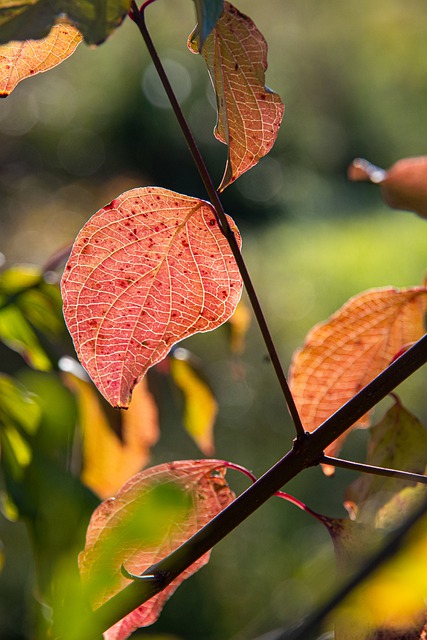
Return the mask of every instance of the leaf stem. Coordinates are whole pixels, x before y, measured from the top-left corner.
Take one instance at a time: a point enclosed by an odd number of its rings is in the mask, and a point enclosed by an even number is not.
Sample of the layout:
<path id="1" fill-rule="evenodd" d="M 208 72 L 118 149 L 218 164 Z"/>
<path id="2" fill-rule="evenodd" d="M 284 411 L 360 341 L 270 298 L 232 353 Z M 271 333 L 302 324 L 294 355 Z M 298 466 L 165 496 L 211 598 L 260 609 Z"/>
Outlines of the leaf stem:
<path id="1" fill-rule="evenodd" d="M 427 362 L 427 333 L 387 368 L 312 433 L 294 441 L 294 447 L 270 469 L 204 527 L 168 556 L 147 569 L 146 574 L 159 576 L 159 583 L 163 580 L 163 587 L 169 584 L 194 562 L 224 538 L 279 490 L 284 485 L 307 467 L 317 465 L 322 458 L 324 449 L 407 378 Z M 93 617 L 102 632 L 160 591 L 161 589 L 151 582 L 133 582 L 93 612 Z"/>
<path id="2" fill-rule="evenodd" d="M 334 466 L 376 475 L 395 478 L 397 479 L 413 481 L 414 482 L 427 484 L 427 476 L 420 474 L 387 468 L 350 461 L 324 455 L 323 455 L 320 462 Z"/>
<path id="3" fill-rule="evenodd" d="M 304 438 L 305 432 L 295 402 L 292 395 L 267 323 L 247 268 L 233 232 L 229 224 L 221 201 L 199 149 L 182 111 L 147 28 L 145 20 L 144 10 L 153 0 L 149 0 L 143 4 L 140 11 L 133 0 L 129 15 L 138 27 L 142 35 L 152 60 L 166 93 L 191 153 L 193 159 L 214 209 L 218 224 L 228 242 L 240 272 L 252 307 L 274 369 L 289 410 L 298 438 Z"/>

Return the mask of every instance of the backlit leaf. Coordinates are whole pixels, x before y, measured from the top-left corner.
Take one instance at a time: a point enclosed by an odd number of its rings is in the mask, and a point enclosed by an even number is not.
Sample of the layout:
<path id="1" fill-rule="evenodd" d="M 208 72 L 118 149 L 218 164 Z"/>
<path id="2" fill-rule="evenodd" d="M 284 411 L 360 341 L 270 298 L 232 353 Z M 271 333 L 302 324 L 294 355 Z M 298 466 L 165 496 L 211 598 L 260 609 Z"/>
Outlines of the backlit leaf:
<path id="1" fill-rule="evenodd" d="M 39 341 L 36 331 L 40 331 L 46 334 L 50 339 L 64 330 L 61 308 L 61 298 L 57 287 L 44 281 L 41 271 L 37 267 L 23 266 L 17 266 L 3 272 L 0 276 L 0 340 L 10 348 L 20 353 L 32 367 L 42 370 L 49 370 L 52 366 L 51 361 Z"/>
<path id="2" fill-rule="evenodd" d="M 223 11 L 224 5 L 224 0 L 195 0 L 198 26 L 198 32 L 200 35 L 200 44 L 199 42 L 200 49 L 202 48 L 206 39 L 214 28 L 217 21 L 220 17 Z"/>
<path id="3" fill-rule="evenodd" d="M 38 73 L 46 71 L 58 65 L 72 54 L 82 39 L 80 32 L 73 26 L 65 24 L 59 24 L 52 27 L 50 32 L 45 38 L 38 40 L 16 41 L 0 46 L 0 97 L 5 97 L 9 95 L 20 81 Z"/>
<path id="4" fill-rule="evenodd" d="M 188 432 L 202 452 L 206 455 L 212 455 L 214 451 L 213 430 L 218 408 L 217 403 L 209 386 L 201 375 L 187 350 L 178 347 L 170 358 L 170 370 L 173 381 L 183 394 L 184 402 L 183 424 Z"/>
<path id="5" fill-rule="evenodd" d="M 427 291 L 423 286 L 400 290 L 389 287 L 365 292 L 352 298 L 326 322 L 315 326 L 308 334 L 303 348 L 294 354 L 290 375 L 290 385 L 305 428 L 311 432 L 389 365 L 404 348 L 424 335 L 424 318 L 427 311 Z M 339 450 L 347 434 L 343 434 L 325 451 L 331 456 Z M 364 416 L 354 426 L 365 427 L 369 425 L 369 416 Z M 333 468 L 325 468 L 326 472 L 333 472 Z"/>
<path id="6" fill-rule="evenodd" d="M 121 410 L 116 421 L 120 436 L 114 431 L 102 406 L 99 397 L 92 384 L 67 373 L 67 385 L 76 392 L 79 400 L 80 425 L 83 439 L 83 466 L 81 474 L 82 481 L 103 499 L 114 495 L 128 479 L 143 468 L 148 462 L 150 449 L 157 441 L 159 436 L 157 408 L 144 380 L 134 390 L 133 401 L 127 411 Z"/>
<path id="7" fill-rule="evenodd" d="M 232 314 L 241 296 L 242 281 L 230 248 L 216 221 L 212 206 L 204 201 L 159 188 L 147 187 L 126 192 L 93 216 L 82 229 L 76 240 L 62 280 L 65 318 L 79 358 L 100 391 L 113 406 L 127 407 L 132 390 L 148 369 L 166 356 L 173 344 L 194 333 L 212 330 L 226 321 Z M 233 222 L 229 220 L 240 244 L 240 236 Z"/>
<path id="8" fill-rule="evenodd" d="M 88 44 L 100 44 L 120 25 L 130 8 L 131 0 L 19 0 L 0 0 L 0 44 L 4 44 L 10 41 L 23 41 L 44 38 L 58 21 L 62 22 L 67 21 L 74 25 L 81 33 Z"/>
<path id="9" fill-rule="evenodd" d="M 202 50 L 214 87 L 217 99 L 218 119 L 215 131 L 217 139 L 228 145 L 228 157 L 225 172 L 219 190 L 223 190 L 243 173 L 247 171 L 269 152 L 277 137 L 284 110 L 280 97 L 265 86 L 265 72 L 267 68 L 267 44 L 263 36 L 249 17 L 245 16 L 229 3 L 225 1 L 223 14 L 205 43 Z M 196 31 L 189 37 L 189 47 L 192 52 L 199 53 L 199 39 Z"/>
<path id="10" fill-rule="evenodd" d="M 120 570 L 122 563 L 126 570 L 134 574 L 141 574 L 153 564 L 173 551 L 201 528 L 234 499 L 234 495 L 230 490 L 224 478 L 226 470 L 223 462 L 216 460 L 187 461 L 164 464 L 147 470 L 135 476 L 118 492 L 117 496 L 102 503 L 93 515 L 88 529 L 85 550 L 80 554 L 79 563 L 82 577 L 93 596 L 93 604 L 96 609 L 129 583 Z M 109 629 L 105 635 L 105 640 L 124 640 L 138 627 L 151 624 L 156 620 L 165 602 L 182 582 L 209 561 L 208 552 L 162 591 Z"/>
<path id="11" fill-rule="evenodd" d="M 396 402 L 377 425 L 370 428 L 370 439 L 368 447 L 367 464 L 423 474 L 427 466 L 427 431 L 417 418 L 406 410 L 400 403 Z M 397 525 L 426 494 L 426 485 L 416 485 L 412 482 L 363 473 L 347 490 L 345 506 L 359 522 L 371 523 L 383 528 Z"/>
<path id="12" fill-rule="evenodd" d="M 233 354 L 240 355 L 244 352 L 245 348 L 247 334 L 250 326 L 252 316 L 250 309 L 244 300 L 240 300 L 234 313 L 230 318 L 228 322 L 228 326 L 230 330 L 230 349 Z"/>
<path id="13" fill-rule="evenodd" d="M 424 217 L 427 217 L 427 155 L 418 157 L 400 159 L 387 171 L 373 165 L 364 159 L 358 158 L 353 161 L 348 170 L 349 179 L 355 181 L 369 181 L 380 185 L 383 198 L 388 205 L 393 208 L 413 211 Z"/>

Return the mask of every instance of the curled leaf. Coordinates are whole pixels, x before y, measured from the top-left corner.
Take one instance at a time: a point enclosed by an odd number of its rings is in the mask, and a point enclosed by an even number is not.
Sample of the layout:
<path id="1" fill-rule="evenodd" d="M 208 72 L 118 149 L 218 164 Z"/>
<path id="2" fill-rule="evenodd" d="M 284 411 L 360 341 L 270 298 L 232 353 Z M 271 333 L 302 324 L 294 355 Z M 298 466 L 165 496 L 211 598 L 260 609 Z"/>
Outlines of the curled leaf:
<path id="1" fill-rule="evenodd" d="M 424 336 L 424 318 L 427 311 L 427 291 L 423 286 L 399 290 L 389 287 L 365 292 L 352 298 L 326 322 L 315 326 L 308 334 L 303 348 L 294 354 L 290 374 L 290 385 L 305 428 L 311 432 L 322 423 L 390 364 L 394 358 L 406 346 Z M 339 450 L 348 432 L 340 437 L 326 449 L 325 454 L 333 455 Z M 369 423 L 369 416 L 365 415 L 353 426 L 366 427 Z M 332 473 L 334 468 L 326 467 L 324 471 Z"/>
<path id="2" fill-rule="evenodd" d="M 228 145 L 228 157 L 224 175 L 218 190 L 222 191 L 242 174 L 258 163 L 258 161 L 270 151 L 277 137 L 284 111 L 284 107 L 279 96 L 265 86 L 265 72 L 267 68 L 267 44 L 263 36 L 250 18 L 240 12 L 228 2 L 224 2 L 224 11 L 213 31 L 206 40 L 202 50 L 215 91 L 217 100 L 218 117 L 215 133 L 217 139 Z M 196 32 L 189 37 L 189 48 L 194 53 L 199 53 L 199 38 Z"/>
<path id="3" fill-rule="evenodd" d="M 223 11 L 224 5 L 224 0 L 194 0 L 196 8 L 198 28 L 198 32 L 200 35 L 200 40 L 199 45 L 201 50 L 206 39 L 214 28 L 217 21 L 220 17 Z"/>
<path id="4" fill-rule="evenodd" d="M 126 192 L 94 215 L 81 230 L 74 244 L 62 281 L 65 318 L 79 358 L 100 391 L 113 406 L 126 407 L 129 403 L 132 390 L 148 369 L 166 356 L 173 344 L 195 333 L 209 331 L 221 325 L 231 316 L 241 296 L 242 280 L 229 246 L 218 225 L 211 205 L 204 201 L 159 188 L 147 187 Z M 233 222 L 229 220 L 240 245 L 240 236 Z"/>
<path id="5" fill-rule="evenodd" d="M 54 26 L 45 38 L 39 40 L 13 41 L 0 47 L 0 97 L 5 97 L 9 95 L 20 81 L 31 76 L 48 70 L 58 65 L 73 53 L 82 39 L 80 32 L 73 25 L 59 24 Z"/>
<path id="6" fill-rule="evenodd" d="M 122 564 L 130 574 L 140 575 L 153 564 L 173 551 L 201 528 L 234 499 L 234 495 L 229 488 L 224 478 L 227 469 L 222 461 L 214 460 L 193 461 L 189 460 L 169 463 L 148 469 L 132 478 L 118 493 L 116 497 L 103 502 L 93 514 L 88 528 L 85 549 L 80 555 L 79 564 L 82 577 L 91 594 L 94 607 L 98 607 L 126 586 L 128 582 L 120 570 Z M 208 562 L 210 553 L 206 553 L 162 591 L 110 628 L 105 634 L 105 640 L 125 640 L 136 628 L 154 623 L 165 602 L 182 582 Z"/>
<path id="7" fill-rule="evenodd" d="M 427 156 L 400 159 L 389 170 L 384 170 L 360 158 L 355 159 L 348 169 L 348 176 L 351 181 L 369 181 L 380 185 L 382 195 L 386 203 L 392 208 L 413 211 L 423 217 L 427 217 Z"/>

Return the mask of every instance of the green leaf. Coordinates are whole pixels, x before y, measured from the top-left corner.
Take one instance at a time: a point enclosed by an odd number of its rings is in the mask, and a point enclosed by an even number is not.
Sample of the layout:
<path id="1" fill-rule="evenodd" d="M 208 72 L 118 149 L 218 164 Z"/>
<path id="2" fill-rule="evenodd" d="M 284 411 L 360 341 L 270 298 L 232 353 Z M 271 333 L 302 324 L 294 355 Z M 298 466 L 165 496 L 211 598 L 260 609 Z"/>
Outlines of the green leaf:
<path id="1" fill-rule="evenodd" d="M 371 428 L 370 441 L 368 447 L 367 463 L 377 466 L 399 469 L 415 473 L 424 473 L 427 465 L 427 431 L 417 418 L 408 411 L 397 401 L 388 411 L 380 422 Z M 426 492 L 426 485 L 415 485 L 410 482 L 376 475 L 364 474 L 349 486 L 346 495 L 346 508 L 356 517 L 358 522 L 373 523 L 378 527 L 388 528 L 396 525 L 410 512 Z"/>
<path id="2" fill-rule="evenodd" d="M 60 19 L 62 23 L 68 19 L 81 33 L 88 44 L 100 44 L 120 25 L 130 8 L 131 0 L 19 0 L 0 0 L 0 45 L 13 40 L 20 40 L 39 39 L 47 36 L 51 28 Z"/>
<path id="3" fill-rule="evenodd" d="M 49 339 L 65 331 L 61 308 L 61 300 L 58 287 L 44 281 L 41 271 L 36 267 L 20 266 L 9 269 L 0 275 L 0 339 L 10 348 L 21 354 L 31 367 L 45 371 L 52 368 L 51 362 L 40 342 L 36 332 L 45 333 Z"/>
<path id="4" fill-rule="evenodd" d="M 200 53 L 206 39 L 214 28 L 224 9 L 224 0 L 194 0 L 196 7 L 196 11 L 198 24 L 197 31 L 199 39 L 198 43 Z"/>

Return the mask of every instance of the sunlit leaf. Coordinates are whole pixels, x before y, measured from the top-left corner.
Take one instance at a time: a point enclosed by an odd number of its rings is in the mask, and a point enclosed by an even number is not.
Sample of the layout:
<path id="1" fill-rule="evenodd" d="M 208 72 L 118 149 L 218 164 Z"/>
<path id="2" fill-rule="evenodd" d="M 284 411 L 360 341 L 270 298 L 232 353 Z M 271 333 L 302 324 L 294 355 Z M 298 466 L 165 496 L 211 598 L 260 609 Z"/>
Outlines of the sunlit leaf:
<path id="1" fill-rule="evenodd" d="M 406 543 L 400 551 L 376 571 L 370 579 L 362 583 L 347 599 L 334 614 L 335 622 L 335 640 L 425 640 L 425 600 L 427 596 L 427 573 L 424 569 L 427 565 L 427 522 L 425 517 L 422 523 L 413 530 Z"/>
<path id="2" fill-rule="evenodd" d="M 206 39 L 214 28 L 217 21 L 220 17 L 223 11 L 224 5 L 224 0 L 195 0 L 198 26 L 198 31 L 200 38 L 199 47 L 202 48 Z"/>
<path id="3" fill-rule="evenodd" d="M 365 292 L 352 298 L 326 322 L 315 326 L 308 334 L 303 348 L 294 354 L 290 375 L 290 385 L 304 425 L 308 431 L 312 431 L 323 422 L 391 363 L 394 357 L 406 347 L 424 335 L 423 321 L 427 310 L 427 291 L 423 286 L 400 290 L 389 287 Z M 325 453 L 332 455 L 339 450 L 348 432 L 329 446 Z M 369 416 L 364 416 L 354 426 L 365 427 L 369 425 Z M 326 467 L 325 472 L 334 470 Z"/>
<path id="4" fill-rule="evenodd" d="M 82 481 L 103 499 L 114 495 L 128 479 L 143 468 L 148 463 L 150 448 L 157 442 L 159 435 L 157 408 L 144 380 L 135 388 L 132 403 L 128 410 L 118 412 L 116 421 L 119 434 L 114 431 L 93 385 L 71 374 L 67 374 L 67 383 L 77 394 L 79 401 L 80 423 L 83 441 L 83 466 L 81 476 Z"/>
<path id="5" fill-rule="evenodd" d="M 228 321 L 228 325 L 230 329 L 230 348 L 232 353 L 240 355 L 244 352 L 245 348 L 247 334 L 250 326 L 252 315 L 248 306 L 244 300 L 240 300 L 233 315 L 232 315 Z"/>
<path id="6" fill-rule="evenodd" d="M 213 430 L 218 409 L 216 400 L 211 389 L 202 376 L 191 356 L 187 350 L 178 347 L 170 358 L 170 370 L 173 381 L 183 394 L 184 402 L 183 424 L 202 452 L 206 455 L 212 455 L 214 451 Z"/>
<path id="7" fill-rule="evenodd" d="M 241 13 L 229 3 L 225 1 L 223 14 L 205 43 L 202 50 L 214 87 L 217 99 L 218 119 L 215 131 L 217 139 L 228 145 L 228 157 L 225 171 L 219 190 L 223 190 L 243 173 L 247 171 L 269 152 L 277 137 L 284 110 L 280 97 L 265 86 L 265 72 L 267 68 L 267 44 L 264 38 L 250 18 Z M 196 32 L 189 38 L 189 49 L 195 53 L 199 53 L 199 40 Z"/>
<path id="8" fill-rule="evenodd" d="M 353 161 L 348 170 L 349 179 L 355 181 L 369 181 L 380 185 L 383 198 L 388 205 L 393 208 L 413 211 L 424 217 L 427 217 L 427 156 L 407 158 L 398 161 L 387 171 L 373 165 L 364 159 L 358 158 Z"/>
<path id="9" fill-rule="evenodd" d="M 72 54 L 82 39 L 80 32 L 73 26 L 65 24 L 59 24 L 54 26 L 46 38 L 38 40 L 16 41 L 0 46 L 0 97 L 5 97 L 9 95 L 20 81 L 38 73 L 46 71 L 58 65 Z"/>
<path id="10" fill-rule="evenodd" d="M 52 365 L 50 360 L 39 340 L 36 331 L 44 332 L 50 339 L 64 331 L 64 327 L 61 309 L 61 298 L 57 287 L 44 281 L 41 271 L 37 268 L 26 266 L 18 266 L 3 272 L 0 276 L 0 340 L 10 348 L 20 353 L 29 364 L 36 369 L 45 370 L 51 369 Z"/>
<path id="11" fill-rule="evenodd" d="M 0 45 L 12 41 L 23 41 L 44 38 L 58 21 L 63 22 L 68 21 L 82 33 L 85 40 L 88 44 L 100 44 L 120 25 L 130 8 L 131 0 L 19 0 L 0 0 Z"/>
<path id="12" fill-rule="evenodd" d="M 224 478 L 226 470 L 223 463 L 217 460 L 173 462 L 148 469 L 133 477 L 118 493 L 116 497 L 103 502 L 93 515 L 88 529 L 85 549 L 80 555 L 79 562 L 82 578 L 92 594 L 94 607 L 98 607 L 127 585 L 128 581 L 122 574 L 120 568 L 123 563 L 126 570 L 134 574 L 141 574 L 153 564 L 174 550 L 209 521 L 235 498 Z M 206 553 L 162 591 L 112 627 L 105 635 L 106 640 L 124 640 L 138 627 L 152 624 L 157 618 L 163 605 L 183 580 L 187 578 L 209 561 L 209 553 Z"/>
<path id="13" fill-rule="evenodd" d="M 132 390 L 148 369 L 166 356 L 173 344 L 194 333 L 212 330 L 226 321 L 232 314 L 241 296 L 242 281 L 230 248 L 217 223 L 211 205 L 201 200 L 181 195 L 161 188 L 147 187 L 126 192 L 93 216 L 82 229 L 76 240 L 62 280 L 64 314 L 80 360 L 101 392 L 113 406 L 128 406 Z M 240 236 L 233 222 L 229 220 L 240 245 Z"/>
<path id="14" fill-rule="evenodd" d="M 400 402 L 396 402 L 377 425 L 371 428 L 368 449 L 367 464 L 423 474 L 427 466 L 427 431 L 417 418 L 404 408 Z M 412 482 L 368 474 L 363 474 L 347 488 L 345 505 L 352 515 L 360 522 L 372 523 L 379 527 L 388 527 L 398 524 L 427 493 L 426 485 L 416 485 Z"/>

